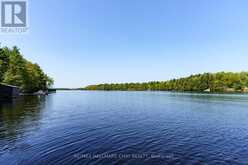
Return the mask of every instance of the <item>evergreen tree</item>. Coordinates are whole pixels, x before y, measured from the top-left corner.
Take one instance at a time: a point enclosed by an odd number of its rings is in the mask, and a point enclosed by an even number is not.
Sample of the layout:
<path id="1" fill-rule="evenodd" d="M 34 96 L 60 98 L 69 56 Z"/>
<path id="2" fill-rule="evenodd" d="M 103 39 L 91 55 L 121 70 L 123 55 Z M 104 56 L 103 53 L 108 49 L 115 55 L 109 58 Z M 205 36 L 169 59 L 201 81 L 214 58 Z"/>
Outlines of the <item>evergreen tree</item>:
<path id="1" fill-rule="evenodd" d="M 10 85 L 14 85 L 20 87 L 23 92 L 35 92 L 39 90 L 45 90 L 50 86 L 53 84 L 53 80 L 44 73 L 38 64 L 34 64 L 24 59 L 19 50 L 16 46 L 11 49 L 10 49 L 6 47 L 0 49 L 0 83 L 8 84 Z"/>

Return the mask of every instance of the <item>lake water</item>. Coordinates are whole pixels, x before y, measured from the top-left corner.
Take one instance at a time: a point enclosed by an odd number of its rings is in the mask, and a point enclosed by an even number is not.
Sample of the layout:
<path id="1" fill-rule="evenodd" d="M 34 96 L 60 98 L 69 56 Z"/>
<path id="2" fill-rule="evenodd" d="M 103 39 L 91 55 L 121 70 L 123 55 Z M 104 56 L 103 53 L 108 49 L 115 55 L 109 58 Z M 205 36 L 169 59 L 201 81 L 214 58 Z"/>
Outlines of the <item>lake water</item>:
<path id="1" fill-rule="evenodd" d="M 160 92 L 112 92 L 90 91 L 61 91 L 45 97 L 23 97 L 11 102 L 0 103 L 0 165 L 19 164 L 45 164 L 108 164 L 178 164 L 248 164 L 248 95 L 218 95 Z"/>

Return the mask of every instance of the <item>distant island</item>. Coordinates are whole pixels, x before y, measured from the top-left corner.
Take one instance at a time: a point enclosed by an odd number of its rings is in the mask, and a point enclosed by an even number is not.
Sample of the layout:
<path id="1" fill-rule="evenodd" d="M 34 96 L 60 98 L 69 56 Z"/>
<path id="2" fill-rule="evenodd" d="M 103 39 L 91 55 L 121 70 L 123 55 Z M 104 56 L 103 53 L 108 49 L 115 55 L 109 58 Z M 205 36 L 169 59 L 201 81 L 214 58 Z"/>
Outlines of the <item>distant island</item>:
<path id="1" fill-rule="evenodd" d="M 165 81 L 155 81 L 140 83 L 119 83 L 90 85 L 83 88 L 58 88 L 50 89 L 51 91 L 62 90 L 102 90 L 109 91 L 113 90 L 126 91 L 165 91 L 198 92 L 239 92 L 248 93 L 248 72 L 241 72 L 237 73 L 229 72 L 219 72 L 217 73 L 207 73 L 192 75 L 188 77 L 176 79 Z M 17 47 L 10 48 L 4 47 L 0 49 L 0 84 L 12 85 L 20 88 L 21 92 L 26 93 L 32 93 L 40 91 L 44 91 L 49 89 L 53 83 L 53 79 L 48 76 L 43 71 L 38 64 L 30 62 L 23 57 Z"/>
<path id="2" fill-rule="evenodd" d="M 53 83 L 53 82 L 52 78 L 51 78 L 45 74 L 38 64 L 30 62 L 23 57 L 17 47 L 10 48 L 6 47 L 2 47 L 4 48 L 0 48 L 0 84 L 6 85 L 10 85 L 19 87 L 22 93 L 33 93 L 35 92 L 48 90 L 48 89 Z"/>
<path id="3" fill-rule="evenodd" d="M 84 90 L 104 90 L 109 91 L 113 90 L 128 91 L 170 91 L 193 92 L 248 92 L 248 72 L 232 73 L 234 72 L 219 72 L 217 73 L 208 73 L 192 75 L 184 78 L 174 79 L 167 81 L 158 81 L 139 83 L 126 83 L 110 84 L 106 84 L 90 85 L 84 88 Z"/>

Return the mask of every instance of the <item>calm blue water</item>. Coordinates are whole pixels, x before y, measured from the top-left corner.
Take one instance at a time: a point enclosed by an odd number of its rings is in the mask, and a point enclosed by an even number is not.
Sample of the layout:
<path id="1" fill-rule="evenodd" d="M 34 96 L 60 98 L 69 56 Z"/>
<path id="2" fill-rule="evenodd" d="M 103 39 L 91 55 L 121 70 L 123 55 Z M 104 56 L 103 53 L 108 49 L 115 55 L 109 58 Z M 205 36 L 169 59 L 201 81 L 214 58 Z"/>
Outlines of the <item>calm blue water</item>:
<path id="1" fill-rule="evenodd" d="M 11 164 L 45 164 L 108 164 L 186 164 L 248 164 L 248 95 L 223 95 L 189 94 L 162 92 L 109 92 L 87 91 L 70 91 L 66 92 L 58 92 L 45 97 L 23 97 L 17 100 L 6 103 L 0 103 L 0 164 L 6 165 Z"/>

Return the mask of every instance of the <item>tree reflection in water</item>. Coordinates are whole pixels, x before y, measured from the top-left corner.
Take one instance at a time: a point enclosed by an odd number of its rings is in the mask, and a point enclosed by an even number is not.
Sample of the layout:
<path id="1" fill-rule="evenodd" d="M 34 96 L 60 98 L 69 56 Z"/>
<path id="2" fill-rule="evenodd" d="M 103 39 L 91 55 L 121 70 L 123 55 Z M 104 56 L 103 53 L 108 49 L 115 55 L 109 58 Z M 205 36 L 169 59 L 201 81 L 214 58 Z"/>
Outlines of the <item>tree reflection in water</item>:
<path id="1" fill-rule="evenodd" d="M 17 137 L 23 136 L 25 132 L 31 133 L 33 129 L 34 130 L 38 129 L 41 116 L 46 103 L 46 96 L 24 96 L 10 101 L 0 101 L 0 141 L 4 139 L 10 142 L 11 141 L 16 141 L 14 140 L 19 138 Z"/>

